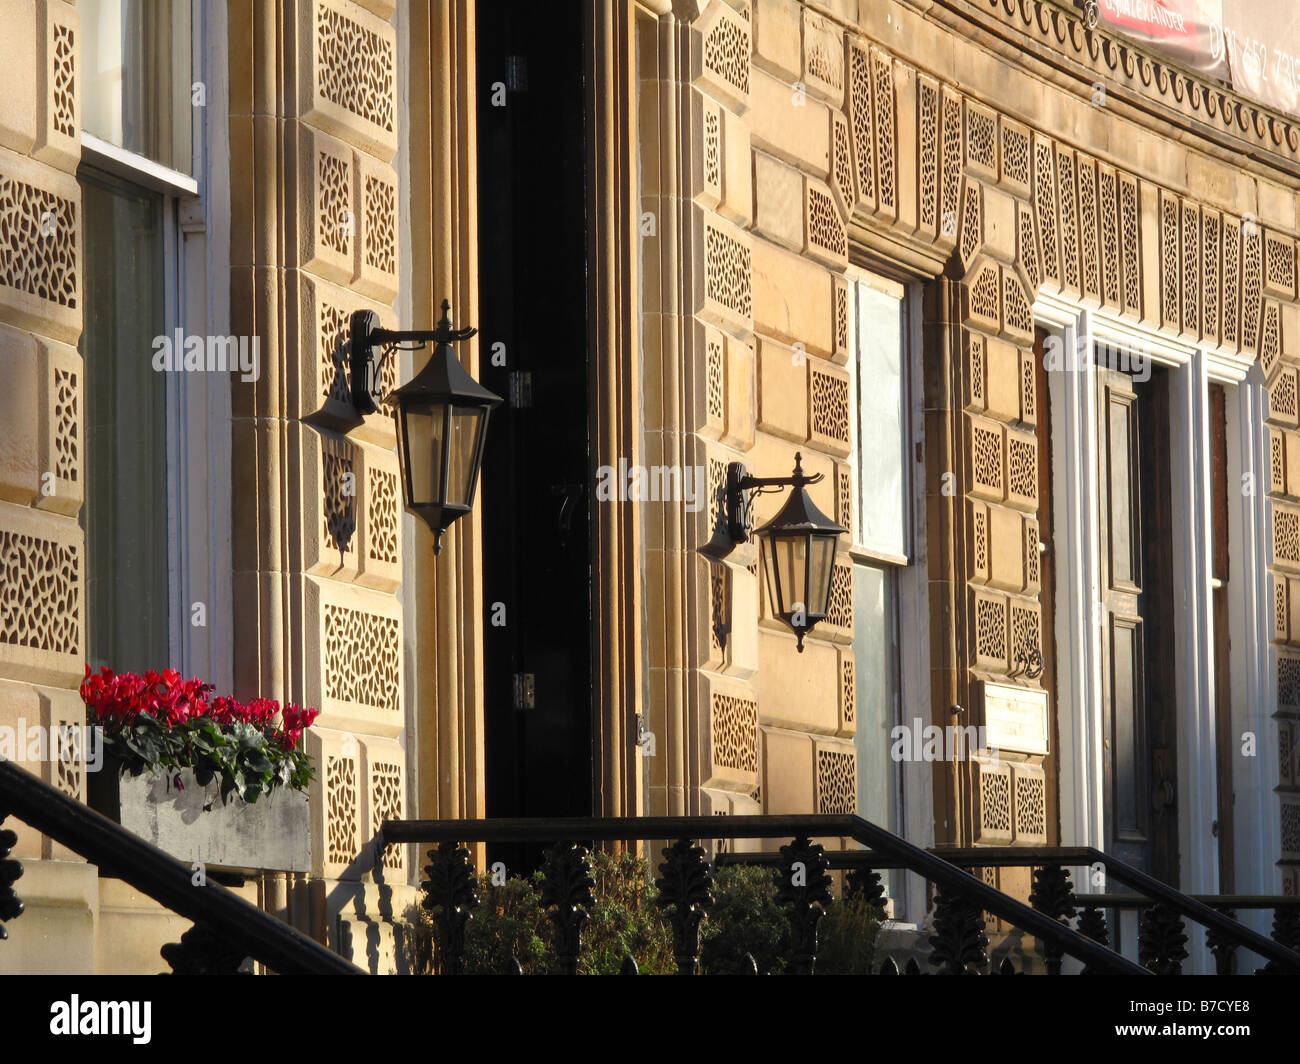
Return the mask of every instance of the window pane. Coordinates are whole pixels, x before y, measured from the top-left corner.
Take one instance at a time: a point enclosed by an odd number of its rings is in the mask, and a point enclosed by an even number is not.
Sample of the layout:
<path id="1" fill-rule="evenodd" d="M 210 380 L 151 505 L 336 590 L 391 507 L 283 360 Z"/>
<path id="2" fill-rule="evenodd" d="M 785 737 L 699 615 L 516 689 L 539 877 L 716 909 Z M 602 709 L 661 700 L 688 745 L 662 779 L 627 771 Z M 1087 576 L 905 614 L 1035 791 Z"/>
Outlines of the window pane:
<path id="1" fill-rule="evenodd" d="M 896 724 L 898 697 L 898 646 L 896 634 L 895 575 L 890 569 L 857 562 L 854 568 L 854 636 L 856 737 L 858 777 L 858 807 L 862 817 L 890 830 L 897 831 L 897 797 L 900 766 L 891 757 L 891 730 Z"/>
<path id="2" fill-rule="evenodd" d="M 88 657 L 92 664 L 133 671 L 168 665 L 168 567 L 165 396 L 165 373 L 154 371 L 154 337 L 163 337 L 162 197 L 119 181 L 82 171 L 86 310 L 81 345 L 86 374 L 86 503 L 81 515 L 87 543 Z"/>
<path id="3" fill-rule="evenodd" d="M 85 130 L 104 140 L 187 174 L 191 172 L 191 34 L 189 0 L 81 0 L 82 56 L 85 80 L 81 103 Z"/>
<path id="4" fill-rule="evenodd" d="M 904 459 L 905 449 L 905 423 L 902 334 L 902 300 L 858 282 L 857 290 L 858 371 L 857 375 L 858 439 L 858 479 L 861 511 L 858 527 L 858 543 L 876 550 L 897 555 L 907 554 Z"/>

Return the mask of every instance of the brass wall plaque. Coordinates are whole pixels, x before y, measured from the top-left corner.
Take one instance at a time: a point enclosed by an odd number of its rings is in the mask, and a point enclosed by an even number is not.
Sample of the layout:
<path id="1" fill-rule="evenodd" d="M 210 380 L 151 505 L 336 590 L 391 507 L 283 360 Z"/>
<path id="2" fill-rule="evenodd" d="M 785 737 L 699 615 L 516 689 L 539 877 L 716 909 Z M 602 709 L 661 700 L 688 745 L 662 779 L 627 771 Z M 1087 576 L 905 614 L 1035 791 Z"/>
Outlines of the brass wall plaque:
<path id="1" fill-rule="evenodd" d="M 985 682 L 981 682 L 986 734 L 984 740 L 988 748 L 1042 755 L 1049 753 L 1048 710 L 1047 693 L 1043 690 Z"/>

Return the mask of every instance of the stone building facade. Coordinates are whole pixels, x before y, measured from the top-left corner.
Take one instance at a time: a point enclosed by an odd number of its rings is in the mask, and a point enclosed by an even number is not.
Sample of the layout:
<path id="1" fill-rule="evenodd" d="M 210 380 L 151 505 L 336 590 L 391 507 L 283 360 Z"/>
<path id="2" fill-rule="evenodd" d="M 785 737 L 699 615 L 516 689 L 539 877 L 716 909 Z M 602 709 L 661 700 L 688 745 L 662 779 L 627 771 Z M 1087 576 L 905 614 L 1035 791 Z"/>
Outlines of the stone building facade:
<path id="1" fill-rule="evenodd" d="M 907 801 L 934 814 L 901 824 L 942 844 L 1107 843 L 1110 734 L 1098 718 L 1117 709 L 1094 678 L 1078 675 L 1091 620 L 1112 640 L 1132 627 L 1079 565 L 1067 552 L 1076 518 L 1063 457 L 1072 388 L 1047 326 L 1072 313 L 1088 318 L 1096 342 L 1162 351 L 1167 340 L 1193 377 L 1181 402 L 1195 438 L 1209 388 L 1228 381 L 1243 405 L 1230 493 L 1238 600 L 1214 620 L 1188 618 L 1187 610 L 1209 611 L 1222 582 L 1204 564 L 1212 536 L 1176 533 L 1166 549 L 1201 554 L 1168 641 L 1138 651 L 1154 673 L 1156 655 L 1177 656 L 1177 732 L 1165 771 L 1177 760 L 1178 837 L 1167 868 L 1184 883 L 1211 890 L 1233 875 L 1268 890 L 1297 891 L 1293 664 L 1287 632 L 1292 545 L 1287 458 L 1293 443 L 1297 124 L 1087 25 L 1080 12 L 1052 2 L 809 3 L 708 4 L 679 40 L 689 60 L 692 163 L 680 223 L 692 284 L 678 308 L 693 319 L 684 382 L 691 443 L 716 480 L 737 456 L 766 473 L 785 469 L 795 448 L 827 479 L 812 492 L 821 507 L 849 526 L 873 463 L 856 445 L 854 399 L 871 380 L 850 381 L 855 266 L 907 285 L 916 304 L 918 433 L 904 442 L 916 462 L 919 586 L 912 623 L 923 646 L 909 701 L 927 724 L 985 723 L 980 698 L 990 683 L 1046 692 L 1048 741 L 1040 752 L 991 751 L 902 779 Z M 745 555 L 696 577 L 699 632 L 727 633 L 726 645 L 699 637 L 686 662 L 698 675 L 699 795 L 714 812 L 840 811 L 857 809 L 853 597 L 850 553 L 837 564 L 831 614 L 801 656 L 770 610 Z M 1176 524 L 1200 522 L 1210 452 L 1201 444 L 1173 461 Z M 1213 806 L 1214 757 L 1205 755 L 1218 725 L 1220 789 L 1236 793 L 1235 806 Z M 1220 869 L 1210 853 L 1234 819 L 1238 846 Z M 675 809 L 671 776 L 651 792 L 651 809 Z M 1249 734 L 1267 751 L 1259 762 L 1230 754 Z M 1044 597 L 1043 565 L 1054 567 L 1055 600 Z M 1091 715 L 1097 732 L 1070 733 Z M 1002 872 L 1004 888 L 1028 889 Z"/>
<path id="2" fill-rule="evenodd" d="M 1297 273 L 1300 123 L 1099 31 L 1053 0 L 600 0 L 584 5 L 589 462 L 704 470 L 708 504 L 591 502 L 591 814 L 861 812 L 920 845 L 1108 844 L 1115 827 L 1115 633 L 1151 632 L 1129 666 L 1170 680 L 1174 710 L 1158 779 L 1145 743 L 1131 788 L 1173 788 L 1151 857 L 1190 891 L 1300 892 L 1300 314 Z M 4 0 L 12 56 L 0 71 L 0 341 L 5 462 L 0 463 L 0 721 L 80 721 L 77 687 L 88 656 L 86 489 L 86 242 L 79 165 L 107 169 L 167 196 L 183 278 L 169 319 L 189 332 L 257 338 L 260 377 L 169 385 L 170 451 L 187 453 L 169 527 L 186 544 L 170 582 L 171 664 L 252 694 L 315 705 L 312 872 L 248 871 L 244 895 L 378 970 L 398 965 L 401 913 L 418 899 L 418 855 L 370 845 L 383 819 L 488 816 L 483 558 L 494 534 L 477 510 L 455 526 L 435 564 L 426 529 L 403 515 L 392 417 L 351 413 L 346 355 L 348 315 L 369 308 L 388 326 L 428 327 L 445 296 L 462 322 L 480 322 L 478 123 L 496 76 L 477 67 L 475 0 L 240 0 L 192 8 L 193 166 L 160 170 L 85 135 L 84 2 Z M 1114 510 L 1091 411 L 1140 404 L 1121 382 L 1044 361 L 1081 344 L 1147 352 L 1165 375 L 1165 472 L 1145 505 L 1184 516 L 1166 523 L 1170 611 L 1159 624 L 1116 601 Z M 181 922 L 60 847 L 20 833 L 27 912 L 5 947 L 10 971 L 152 970 Z M 797 451 L 819 481 L 815 503 L 845 526 L 827 616 L 800 651 L 772 612 L 756 543 L 716 558 L 721 483 L 732 460 L 761 476 L 788 474 Z M 891 756 L 895 727 L 990 725 L 990 693 L 1044 709 L 1037 740 L 956 760 Z M 899 918 L 925 920 L 924 893 L 893 884 Z M 47 780 L 83 798 L 86 774 L 48 763 Z M 1231 542 L 1231 577 L 1214 566 L 1219 511 Z M 385 386 L 408 379 L 420 355 L 387 364 Z M 209 607 L 205 630 L 179 622 L 199 600 Z M 773 516 L 780 496 L 758 496 L 754 523 Z M 988 869 L 994 882 L 1023 895 L 1026 882 Z M 481 377 L 485 353 L 470 343 L 466 367 Z"/>

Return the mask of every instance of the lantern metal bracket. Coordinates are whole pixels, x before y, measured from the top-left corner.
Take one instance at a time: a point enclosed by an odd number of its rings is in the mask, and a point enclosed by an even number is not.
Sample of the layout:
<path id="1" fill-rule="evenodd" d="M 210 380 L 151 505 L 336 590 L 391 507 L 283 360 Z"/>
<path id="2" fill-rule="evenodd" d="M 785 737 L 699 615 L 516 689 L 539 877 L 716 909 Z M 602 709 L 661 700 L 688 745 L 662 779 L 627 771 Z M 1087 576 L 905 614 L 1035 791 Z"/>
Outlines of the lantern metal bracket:
<path id="1" fill-rule="evenodd" d="M 444 300 L 442 304 L 443 316 L 434 330 L 390 330 L 380 326 L 378 313 L 368 310 L 355 311 L 350 317 L 350 390 L 354 409 L 361 415 L 375 413 L 378 409 L 381 374 L 387 360 L 394 350 L 418 350 L 430 343 L 453 343 L 469 339 L 478 332 L 474 327 L 454 328 L 450 318 L 450 300 Z"/>
<path id="2" fill-rule="evenodd" d="M 743 463 L 737 462 L 729 463 L 726 470 L 725 499 L 727 530 L 732 549 L 736 545 L 747 542 L 752 534 L 752 516 L 754 501 L 758 495 L 773 492 L 785 487 L 797 487 L 822 482 L 825 474 L 817 473 L 810 476 L 803 474 L 801 464 L 801 454 L 796 453 L 794 474 L 786 477 L 757 477 L 749 475 Z"/>

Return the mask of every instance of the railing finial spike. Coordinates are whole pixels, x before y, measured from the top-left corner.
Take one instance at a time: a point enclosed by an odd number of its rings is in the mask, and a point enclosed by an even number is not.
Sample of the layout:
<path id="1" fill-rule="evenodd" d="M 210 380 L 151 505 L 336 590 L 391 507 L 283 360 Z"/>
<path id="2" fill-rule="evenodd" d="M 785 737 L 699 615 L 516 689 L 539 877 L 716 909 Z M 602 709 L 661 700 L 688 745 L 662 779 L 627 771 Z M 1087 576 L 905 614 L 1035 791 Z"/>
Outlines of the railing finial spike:
<path id="1" fill-rule="evenodd" d="M 463 975 L 466 926 L 479 902 L 475 869 L 467 849 L 452 841 L 443 841 L 436 850 L 429 850 L 430 864 L 423 869 L 429 877 L 422 885 L 425 896 L 421 905 L 433 913 L 439 931 L 443 974 Z"/>
<path id="2" fill-rule="evenodd" d="M 668 911 L 668 917 L 673 929 L 674 953 L 679 975 L 697 974 L 700 949 L 700 926 L 714 900 L 712 892 L 713 875 L 702 848 L 695 845 L 690 838 L 682 838 L 662 851 L 664 859 L 659 867 L 660 877 L 655 881 L 659 893 L 655 903 Z"/>
<path id="3" fill-rule="evenodd" d="M 572 842 L 560 842 L 545 852 L 541 898 L 542 907 L 550 909 L 549 916 L 556 930 L 556 952 L 563 974 L 576 975 L 582 946 L 582 930 L 596 904 L 592 889 L 595 885 L 589 850 Z"/>

